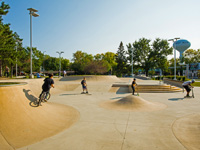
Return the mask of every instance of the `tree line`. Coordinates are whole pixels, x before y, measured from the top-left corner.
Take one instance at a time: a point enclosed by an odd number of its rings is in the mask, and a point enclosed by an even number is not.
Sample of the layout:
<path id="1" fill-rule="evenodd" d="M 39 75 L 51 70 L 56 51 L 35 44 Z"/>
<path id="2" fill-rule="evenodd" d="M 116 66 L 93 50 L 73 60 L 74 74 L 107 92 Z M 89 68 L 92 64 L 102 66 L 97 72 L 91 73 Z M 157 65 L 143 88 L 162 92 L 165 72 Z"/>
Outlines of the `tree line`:
<path id="1" fill-rule="evenodd" d="M 75 74 L 108 74 L 120 76 L 127 75 L 131 75 L 132 63 L 133 65 L 133 73 L 136 74 L 142 72 L 146 74 L 146 76 L 150 75 L 155 74 L 155 69 L 159 69 L 165 74 L 170 74 L 171 70 L 170 71 L 169 66 L 173 66 L 174 59 L 167 60 L 167 56 L 173 54 L 173 48 L 169 46 L 168 40 L 164 39 L 157 38 L 153 41 L 150 39 L 145 38 L 141 38 L 132 43 L 128 43 L 125 47 L 122 40 L 119 45 L 118 49 L 116 53 L 111 52 L 101 53 L 94 55 L 86 53 L 87 52 L 77 51 L 75 52 L 71 61 L 69 59 L 61 58 L 61 70 L 66 70 L 75 71 Z M 15 74 L 15 65 L 17 62 L 18 68 L 18 72 L 23 71 L 30 74 L 30 47 L 23 47 L 22 44 L 23 41 L 18 34 L 10 29 L 10 24 L 3 23 L 3 17 L 8 13 L 10 8 L 8 4 L 1 2 L 0 11 L 0 67 L 0 75 L 2 76 L 5 70 L 5 66 L 9 66 L 11 74 Z M 59 71 L 59 64 L 60 58 L 52 57 L 43 53 L 43 52 L 35 47 L 32 48 L 33 53 L 32 56 L 33 62 L 32 67 L 34 72 L 39 72 L 44 70 L 49 71 Z M 184 54 L 184 62 L 189 63 L 199 62 L 200 56 L 200 50 L 196 50 L 188 49 Z M 177 59 L 177 63 L 180 61 Z"/>

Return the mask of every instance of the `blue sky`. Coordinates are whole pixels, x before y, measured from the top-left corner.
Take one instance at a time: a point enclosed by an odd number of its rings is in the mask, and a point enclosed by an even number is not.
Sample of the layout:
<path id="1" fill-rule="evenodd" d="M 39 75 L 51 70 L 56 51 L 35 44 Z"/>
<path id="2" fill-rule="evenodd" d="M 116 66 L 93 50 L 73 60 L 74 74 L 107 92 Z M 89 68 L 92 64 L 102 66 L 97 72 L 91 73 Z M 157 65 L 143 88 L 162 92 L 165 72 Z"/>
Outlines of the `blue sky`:
<path id="1" fill-rule="evenodd" d="M 33 8 L 37 9 L 40 16 L 32 19 L 33 29 L 33 46 L 53 57 L 58 57 L 57 51 L 64 51 L 63 57 L 71 60 L 74 53 L 78 50 L 91 54 L 104 53 L 109 51 L 116 53 L 121 41 L 124 43 L 124 47 L 127 43 L 132 43 L 140 38 L 144 37 L 153 40 L 156 38 L 167 39 L 178 37 L 185 39 L 191 42 L 191 48 L 196 49 L 200 49 L 200 8 L 199 10 L 200 0 L 119 0 L 39 0 L 4 0 L 11 8 L 9 13 L 3 18 L 5 23 L 10 23 L 12 30 L 18 33 L 23 40 L 23 46 L 30 46 L 30 17 L 27 8 Z M 177 58 L 179 54 L 177 51 Z"/>

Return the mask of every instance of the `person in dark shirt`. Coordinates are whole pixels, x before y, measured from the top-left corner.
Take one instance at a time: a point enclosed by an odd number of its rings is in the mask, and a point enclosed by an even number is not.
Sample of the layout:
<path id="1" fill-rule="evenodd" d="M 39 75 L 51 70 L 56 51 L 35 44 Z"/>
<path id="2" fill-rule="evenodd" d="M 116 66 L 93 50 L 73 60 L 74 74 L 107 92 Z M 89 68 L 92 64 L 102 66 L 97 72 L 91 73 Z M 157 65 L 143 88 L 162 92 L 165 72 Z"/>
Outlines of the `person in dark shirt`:
<path id="1" fill-rule="evenodd" d="M 132 94 L 134 95 L 135 91 L 135 87 L 137 84 L 136 83 L 136 79 L 134 78 L 132 82 L 132 85 L 131 85 L 133 92 Z"/>
<path id="2" fill-rule="evenodd" d="M 53 76 L 52 74 L 49 74 L 49 78 L 45 78 L 44 80 L 44 84 L 42 86 L 42 92 L 39 97 L 41 97 L 42 93 L 45 92 L 47 93 L 46 96 L 47 97 L 49 93 L 51 87 L 55 88 L 54 87 L 54 83 Z M 46 102 L 46 97 L 45 100 Z"/>
<path id="3" fill-rule="evenodd" d="M 87 94 L 88 93 L 86 81 L 86 80 L 85 76 L 81 82 L 83 91 L 82 94 L 86 93 L 84 92 L 85 90 Z"/>

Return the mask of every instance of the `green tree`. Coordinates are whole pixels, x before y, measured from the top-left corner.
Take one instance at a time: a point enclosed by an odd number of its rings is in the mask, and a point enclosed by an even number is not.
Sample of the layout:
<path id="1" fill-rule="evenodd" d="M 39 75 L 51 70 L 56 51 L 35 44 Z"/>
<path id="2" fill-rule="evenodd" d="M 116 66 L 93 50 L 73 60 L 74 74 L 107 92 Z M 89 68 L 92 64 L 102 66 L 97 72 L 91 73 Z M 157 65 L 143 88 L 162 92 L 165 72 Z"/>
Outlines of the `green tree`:
<path id="1" fill-rule="evenodd" d="M 196 50 L 192 49 L 189 49 L 185 51 L 183 55 L 184 58 L 183 58 L 186 64 L 195 63 L 196 63 L 200 62 L 200 49 Z"/>
<path id="2" fill-rule="evenodd" d="M 77 74 L 85 74 L 86 72 L 84 70 L 85 67 L 92 62 L 94 58 L 91 54 L 87 54 L 87 53 L 81 51 L 77 51 L 77 52 L 73 54 L 73 62 L 71 66 L 71 68 L 75 71 L 76 71 Z"/>
<path id="3" fill-rule="evenodd" d="M 134 49 L 133 53 L 134 61 L 137 65 L 141 67 L 145 70 L 146 76 L 148 76 L 148 73 L 149 69 L 155 68 L 154 67 L 155 62 L 154 57 L 153 50 L 151 49 L 150 44 L 151 40 L 143 38 L 139 39 L 139 41 L 135 41 L 133 44 Z"/>
<path id="4" fill-rule="evenodd" d="M 121 75 L 126 73 L 127 71 L 127 62 L 126 53 L 124 49 L 123 42 L 120 42 L 120 43 L 117 53 L 116 57 L 117 67 L 117 76 L 121 76 Z"/>
<path id="5" fill-rule="evenodd" d="M 0 65 L 2 70 L 2 66 L 8 65 L 11 69 L 11 76 L 13 72 L 13 66 L 16 62 L 16 55 L 17 57 L 16 49 L 15 38 L 15 34 L 13 34 L 13 32 L 10 28 L 10 24 L 5 24 L 4 25 L 2 16 L 7 14 L 10 8 L 11 7 L 3 2 L 2 1 L 0 8 L 0 60 L 1 64 Z M 1 72 L 1 77 L 2 75 L 2 71 Z"/>
<path id="6" fill-rule="evenodd" d="M 44 60 L 44 62 L 45 70 L 50 71 L 54 70 L 52 71 L 58 71 L 59 69 L 59 61 L 60 63 L 59 58 L 54 57 L 50 57 Z"/>
<path id="7" fill-rule="evenodd" d="M 84 69 L 85 73 L 90 74 L 96 74 L 94 75 L 99 74 L 103 74 L 107 72 L 108 70 L 108 62 L 103 60 L 94 60 L 87 64 Z"/>
<path id="8" fill-rule="evenodd" d="M 104 54 L 102 54 L 102 59 L 106 61 L 107 61 L 110 66 L 108 69 L 110 68 L 110 74 L 111 74 L 115 73 L 115 69 L 117 66 L 116 58 L 116 54 L 112 52 L 107 52 Z"/>
<path id="9" fill-rule="evenodd" d="M 5 2 L 2 2 L 0 8 L 0 21 L 2 21 L 2 16 L 7 14 L 9 11 L 10 7 L 7 3 L 6 5 Z"/>
<path id="10" fill-rule="evenodd" d="M 158 38 L 153 42 L 152 46 L 152 50 L 153 48 L 152 54 L 154 58 L 154 66 L 157 68 L 161 69 L 163 73 L 164 72 L 167 71 L 169 66 L 168 64 L 167 57 L 168 55 L 172 54 L 173 50 L 173 48 L 170 48 L 169 44 L 167 40 L 162 40 Z"/>
<path id="11" fill-rule="evenodd" d="M 61 70 L 69 70 L 70 62 L 68 59 L 62 59 L 61 64 Z"/>
<path id="12" fill-rule="evenodd" d="M 11 29 L 10 28 L 9 24 L 1 24 L 0 29 L 0 58 L 2 66 L 4 64 L 9 65 L 11 69 L 12 68 L 14 63 L 15 60 L 16 62 L 16 54 L 15 47 L 16 45 L 13 37 L 13 33 Z"/>

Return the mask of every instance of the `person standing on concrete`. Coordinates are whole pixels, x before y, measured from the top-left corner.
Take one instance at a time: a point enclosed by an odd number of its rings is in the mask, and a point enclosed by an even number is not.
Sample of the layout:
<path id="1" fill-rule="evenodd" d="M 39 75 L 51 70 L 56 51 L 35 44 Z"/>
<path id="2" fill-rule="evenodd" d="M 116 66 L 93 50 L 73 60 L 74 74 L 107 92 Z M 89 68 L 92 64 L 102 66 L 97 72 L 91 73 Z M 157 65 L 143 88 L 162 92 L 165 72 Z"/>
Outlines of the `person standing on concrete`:
<path id="1" fill-rule="evenodd" d="M 131 85 L 133 92 L 132 94 L 134 95 L 135 91 L 135 88 L 137 84 L 136 83 L 136 79 L 134 78 L 132 82 L 132 85 Z"/>
<path id="2" fill-rule="evenodd" d="M 194 88 L 191 84 L 195 82 L 195 80 L 193 79 L 191 81 L 187 81 L 182 84 L 182 86 L 185 88 L 186 91 L 187 91 L 187 94 L 186 97 L 190 97 L 189 94 L 191 90 L 191 88 Z M 190 88 L 190 87 L 192 87 Z"/>
<path id="3" fill-rule="evenodd" d="M 63 77 L 65 77 L 67 73 L 65 69 L 63 72 Z"/>
<path id="4" fill-rule="evenodd" d="M 83 91 L 82 94 L 86 93 L 84 92 L 85 90 L 87 94 L 88 93 L 86 81 L 86 80 L 85 76 L 81 82 Z"/>

